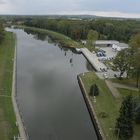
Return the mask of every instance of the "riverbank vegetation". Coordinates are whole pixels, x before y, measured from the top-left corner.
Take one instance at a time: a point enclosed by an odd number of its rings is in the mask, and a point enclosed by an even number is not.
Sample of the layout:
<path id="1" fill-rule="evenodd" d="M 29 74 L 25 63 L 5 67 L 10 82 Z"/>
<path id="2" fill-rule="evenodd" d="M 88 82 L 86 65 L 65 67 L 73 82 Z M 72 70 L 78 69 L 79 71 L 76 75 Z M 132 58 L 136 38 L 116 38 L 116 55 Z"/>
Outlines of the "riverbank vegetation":
<path id="1" fill-rule="evenodd" d="M 49 36 L 54 42 L 60 43 L 62 47 L 79 48 L 82 48 L 83 46 L 83 45 L 71 39 L 71 38 L 64 35 L 60 33 L 55 32 L 50 30 L 37 28 L 38 27 L 33 27 L 21 26 L 17 26 L 23 28 L 27 33 L 30 32 L 28 33 L 33 32 L 43 34 L 45 34 Z"/>
<path id="2" fill-rule="evenodd" d="M 4 27 L 3 26 L 2 21 L 0 21 L 0 42 L 1 44 L 3 40 L 5 35 L 4 31 Z"/>
<path id="3" fill-rule="evenodd" d="M 115 122 L 118 115 L 118 111 L 120 106 L 121 101 L 119 100 L 115 100 L 112 95 L 110 91 L 106 85 L 104 81 L 104 80 L 99 79 L 97 75 L 93 72 L 89 72 L 84 74 L 81 74 L 80 77 L 85 87 L 87 94 L 90 95 L 90 90 L 93 84 L 96 84 L 98 86 L 100 94 L 97 96 L 96 97 L 96 104 L 93 97 L 91 95 L 90 98 L 91 101 L 97 116 L 99 122 L 104 134 L 105 134 L 106 139 L 115 140 L 116 140 L 116 138 L 113 134 L 112 136 L 112 131 L 110 131 L 110 128 L 114 130 L 113 131 L 114 133 Z"/>
<path id="4" fill-rule="evenodd" d="M 92 30 L 96 31 L 99 35 L 99 39 L 116 40 L 120 41 L 125 42 L 127 43 L 132 35 L 135 34 L 140 33 L 140 23 L 139 21 L 131 20 L 110 20 L 106 19 L 88 20 L 78 20 L 60 19 L 51 19 L 43 18 L 39 17 L 41 18 L 26 18 L 24 19 L 25 25 L 33 27 L 36 27 L 50 30 L 61 33 L 73 39 L 78 41 L 81 40 L 87 40 L 88 33 Z"/>
<path id="5" fill-rule="evenodd" d="M 126 89 L 123 89 L 119 88 L 120 96 L 121 94 L 120 98 L 114 98 L 111 93 L 106 84 L 104 80 L 100 79 L 94 72 L 89 72 L 84 74 L 80 74 L 80 78 L 82 79 L 82 83 L 83 81 L 87 93 L 86 93 L 90 98 L 90 100 L 96 113 L 99 123 L 105 135 L 106 139 L 116 140 L 120 134 L 118 134 L 120 130 L 117 129 L 119 128 L 115 128 L 116 121 L 119 116 L 119 111 L 123 101 L 126 98 L 130 95 L 132 95 L 137 102 L 136 103 L 138 107 L 139 105 L 139 93 L 140 92 Z M 140 136 L 138 132 L 140 129 L 140 125 L 134 122 L 134 120 L 130 120 L 133 121 L 134 125 L 133 128 L 134 132 L 133 136 L 134 137 L 129 140 L 139 140 L 140 138 Z M 95 97 L 94 99 L 92 95 L 91 97 L 90 91 L 91 87 L 95 84 L 98 86 L 100 94 L 97 97 L 96 95 L 96 100 L 95 102 Z M 133 111 L 132 114 L 134 111 L 133 109 Z M 115 134 L 116 132 L 116 136 Z"/>
<path id="6" fill-rule="evenodd" d="M 117 55 L 113 62 L 117 70 L 120 71 L 120 74 L 118 78 L 121 81 L 123 79 L 122 76 L 126 71 L 127 76 L 126 80 L 131 79 L 135 79 L 135 85 L 138 89 L 139 87 L 140 71 L 140 61 L 139 63 L 140 57 L 140 34 L 137 34 L 132 36 L 129 42 L 129 46 L 131 46 L 127 49 L 121 50 Z"/>
<path id="7" fill-rule="evenodd" d="M 9 140 L 13 139 L 13 137 L 18 135 L 18 129 L 16 125 L 16 120 L 13 108 L 11 96 L 12 88 L 12 82 L 13 68 L 13 64 L 15 45 L 15 38 L 14 34 L 9 32 L 5 32 L 5 36 L 3 40 L 0 45 L 0 140 Z"/>

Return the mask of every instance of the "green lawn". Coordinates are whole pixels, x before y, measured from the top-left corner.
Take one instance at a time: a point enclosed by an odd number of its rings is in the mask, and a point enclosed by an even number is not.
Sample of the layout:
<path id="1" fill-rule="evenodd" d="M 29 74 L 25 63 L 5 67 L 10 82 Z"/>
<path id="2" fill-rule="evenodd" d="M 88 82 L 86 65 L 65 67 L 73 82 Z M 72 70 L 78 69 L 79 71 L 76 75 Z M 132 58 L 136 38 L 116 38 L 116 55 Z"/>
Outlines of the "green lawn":
<path id="1" fill-rule="evenodd" d="M 117 88 L 122 97 L 127 97 L 125 96 L 131 95 L 137 97 L 139 97 L 140 93 L 140 92 L 132 90 L 125 89 L 121 88 Z"/>
<path id="2" fill-rule="evenodd" d="M 136 87 L 136 79 L 128 78 L 124 78 L 120 80 L 118 79 L 112 79 L 112 82 L 114 82 L 127 85 L 134 87 Z M 140 83 L 139 84 L 140 86 Z"/>
<path id="3" fill-rule="evenodd" d="M 113 134 L 113 130 L 115 129 L 110 130 L 110 128 L 114 128 L 116 120 L 119 114 L 119 110 L 121 105 L 122 99 L 117 99 L 113 98 L 112 93 L 111 95 L 110 91 L 106 85 L 104 80 L 99 79 L 94 72 L 89 72 L 84 75 L 83 77 L 82 73 L 80 76 L 83 82 L 87 92 L 89 94 L 90 89 L 91 85 L 95 84 L 95 82 L 97 86 L 98 84 L 99 92 L 100 90 L 99 96 L 96 97 L 96 102 L 95 104 L 92 97 L 90 97 L 90 98 L 94 108 L 99 121 L 100 125 L 101 126 L 104 133 L 107 139 L 108 140 L 117 140 L 116 136 Z M 140 125 L 136 125 L 135 128 L 135 132 L 134 137 L 130 140 L 140 140 Z M 122 96 L 123 97 L 129 95 L 130 91 L 128 90 L 123 89 L 119 89 L 120 93 Z M 138 96 L 138 92 L 135 91 L 133 92 L 134 96 Z M 104 112 L 106 117 L 101 117 L 101 114 L 104 114 Z"/>
<path id="4" fill-rule="evenodd" d="M 86 73 L 83 77 L 83 75 L 80 75 L 81 78 L 85 86 L 87 92 L 89 95 L 90 88 L 92 84 L 96 83 L 98 85 L 100 93 L 99 94 L 96 99 L 96 103 L 93 102 L 93 98 L 91 96 L 90 98 L 92 102 L 98 118 L 101 126 L 105 135 L 108 140 L 116 140 L 116 136 L 115 138 L 113 134 L 112 136 L 112 131 L 110 131 L 110 128 L 114 128 L 115 121 L 118 115 L 118 111 L 120 106 L 120 101 L 115 101 L 113 97 L 105 83 L 104 80 L 99 79 L 96 75 L 96 74 L 92 72 L 88 72 L 90 73 Z M 107 117 L 103 118 L 101 116 L 102 113 L 105 113 Z"/>
<path id="5" fill-rule="evenodd" d="M 17 136 L 19 132 L 18 133 L 18 129 L 15 124 L 16 120 L 13 108 L 11 96 L 12 86 L 12 78 L 13 66 L 13 62 L 15 46 L 15 36 L 11 33 L 6 32 L 5 39 L 1 45 L 0 43 L 0 140 L 12 140 L 14 135 Z"/>
<path id="6" fill-rule="evenodd" d="M 64 46 L 72 48 L 81 48 L 84 46 L 82 44 L 71 39 L 71 38 L 60 33 L 55 32 L 50 30 L 38 28 L 32 27 L 23 26 L 19 26 L 17 27 L 23 28 L 30 29 L 30 30 L 42 33 L 46 33 L 49 37 L 50 36 L 55 39 L 59 41 L 63 44 L 64 44 Z"/>

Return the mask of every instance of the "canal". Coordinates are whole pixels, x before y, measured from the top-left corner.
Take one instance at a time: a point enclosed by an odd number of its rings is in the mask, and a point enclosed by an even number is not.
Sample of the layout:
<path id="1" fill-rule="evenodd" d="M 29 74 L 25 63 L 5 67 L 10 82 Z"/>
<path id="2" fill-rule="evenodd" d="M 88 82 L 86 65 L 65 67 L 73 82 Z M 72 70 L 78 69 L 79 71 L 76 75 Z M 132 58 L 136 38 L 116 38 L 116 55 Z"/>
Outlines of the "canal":
<path id="1" fill-rule="evenodd" d="M 8 29 L 16 34 L 17 38 L 17 97 L 19 106 L 22 116 L 26 130 L 29 136 L 29 140 L 97 140 L 97 137 L 85 103 L 77 81 L 77 75 L 90 70 L 90 67 L 86 59 L 80 54 L 78 54 L 71 50 L 63 48 L 56 43 L 53 43 L 51 39 L 43 34 L 35 33 L 21 29 Z"/>

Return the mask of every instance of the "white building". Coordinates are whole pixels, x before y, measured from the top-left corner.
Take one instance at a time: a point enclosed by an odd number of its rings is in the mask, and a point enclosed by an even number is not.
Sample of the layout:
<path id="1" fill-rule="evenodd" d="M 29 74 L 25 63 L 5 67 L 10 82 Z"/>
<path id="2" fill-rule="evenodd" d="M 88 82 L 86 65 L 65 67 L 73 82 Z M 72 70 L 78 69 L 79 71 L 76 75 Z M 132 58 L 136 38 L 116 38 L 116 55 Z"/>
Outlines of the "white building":
<path id="1" fill-rule="evenodd" d="M 124 43 L 120 43 L 119 41 L 111 40 L 99 40 L 95 41 L 95 46 L 96 48 L 105 47 L 112 47 L 113 50 L 117 51 L 121 51 L 121 50 L 129 47 L 128 44 Z"/>

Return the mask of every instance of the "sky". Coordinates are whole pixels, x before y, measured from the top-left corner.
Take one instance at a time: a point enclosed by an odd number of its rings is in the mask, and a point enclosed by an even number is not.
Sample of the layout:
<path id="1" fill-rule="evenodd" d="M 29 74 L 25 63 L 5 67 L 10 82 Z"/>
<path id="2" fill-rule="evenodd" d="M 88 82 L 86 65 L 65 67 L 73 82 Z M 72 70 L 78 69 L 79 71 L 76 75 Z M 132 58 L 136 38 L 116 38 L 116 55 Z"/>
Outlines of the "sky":
<path id="1" fill-rule="evenodd" d="M 0 14 L 7 14 L 26 15 L 42 15 L 57 14 L 61 15 L 62 14 L 69 14 L 67 15 L 74 14 L 84 14 L 101 16 L 110 17 L 117 17 L 136 18 L 140 18 L 140 0 L 0 0 Z"/>

